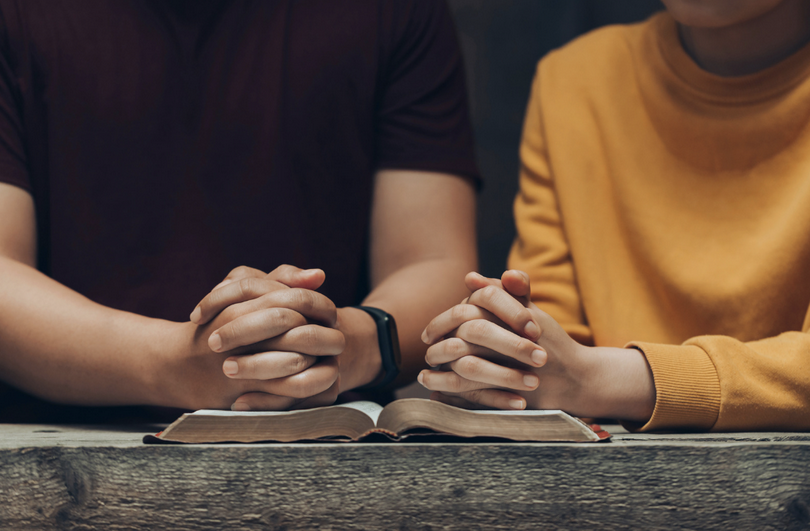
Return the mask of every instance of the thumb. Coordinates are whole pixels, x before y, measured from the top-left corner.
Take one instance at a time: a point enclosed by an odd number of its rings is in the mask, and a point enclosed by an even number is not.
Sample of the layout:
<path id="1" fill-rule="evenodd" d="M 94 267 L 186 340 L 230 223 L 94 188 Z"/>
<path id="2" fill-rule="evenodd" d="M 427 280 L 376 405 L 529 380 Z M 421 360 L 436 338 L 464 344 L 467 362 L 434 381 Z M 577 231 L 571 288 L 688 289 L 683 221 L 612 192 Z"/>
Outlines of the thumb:
<path id="1" fill-rule="evenodd" d="M 502 288 L 501 280 L 494 278 L 488 278 L 476 272 L 470 272 L 465 277 L 465 285 L 469 291 L 474 292 L 485 287 L 492 285 Z"/>
<path id="2" fill-rule="evenodd" d="M 286 285 L 291 288 L 300 288 L 312 290 L 316 290 L 322 285 L 325 280 L 325 274 L 323 270 L 319 269 L 308 269 L 304 270 L 294 266 L 285 264 L 278 267 L 267 275 L 268 279 L 273 280 Z"/>
<path id="3" fill-rule="evenodd" d="M 531 295 L 530 279 L 527 273 L 519 270 L 508 270 L 501 276 L 501 281 L 504 288 L 509 294 L 520 301 L 525 305 L 528 305 Z"/>

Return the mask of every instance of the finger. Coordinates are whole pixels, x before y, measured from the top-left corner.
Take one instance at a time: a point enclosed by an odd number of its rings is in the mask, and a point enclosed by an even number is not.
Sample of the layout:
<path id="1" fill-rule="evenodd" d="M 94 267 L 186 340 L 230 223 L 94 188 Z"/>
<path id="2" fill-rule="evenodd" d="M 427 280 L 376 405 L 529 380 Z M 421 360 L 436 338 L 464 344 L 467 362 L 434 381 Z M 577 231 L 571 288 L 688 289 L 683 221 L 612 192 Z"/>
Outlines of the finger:
<path id="1" fill-rule="evenodd" d="M 533 319 L 531 312 L 519 301 L 504 290 L 493 286 L 488 286 L 473 293 L 468 301 L 487 310 L 499 318 L 512 330 L 533 340 L 538 340 L 542 332 L 539 326 Z"/>
<path id="2" fill-rule="evenodd" d="M 238 266 L 230 271 L 223 281 L 218 284 L 214 289 L 230 283 L 236 281 L 247 278 L 263 278 L 267 275 L 264 271 L 246 266 Z"/>
<path id="3" fill-rule="evenodd" d="M 279 335 L 295 327 L 306 325 L 307 321 L 300 313 L 284 308 L 268 308 L 245 314 L 224 325 L 211 334 L 208 340 L 209 347 L 215 352 L 224 352 L 242 346 L 250 345 Z"/>
<path id="4" fill-rule="evenodd" d="M 432 367 L 437 367 L 443 364 L 451 362 L 465 356 L 474 355 L 493 355 L 495 352 L 485 347 L 473 344 L 459 338 L 452 337 L 443 340 L 429 347 L 426 352 L 425 359 L 426 363 Z"/>
<path id="5" fill-rule="evenodd" d="M 259 351 L 280 351 L 295 352 L 315 356 L 335 356 L 341 354 L 345 349 L 346 342 L 343 333 L 335 329 L 313 324 L 308 324 L 294 328 L 273 338 L 235 349 L 231 352 L 236 355 L 253 353 Z"/>
<path id="6" fill-rule="evenodd" d="M 502 325 L 503 322 L 487 310 L 473 304 L 459 304 L 447 310 L 432 320 L 424 330 L 421 337 L 423 342 L 430 345 L 440 340 L 452 332 L 462 324 L 469 321 L 479 319 L 490 320 Z"/>
<path id="7" fill-rule="evenodd" d="M 230 408 L 234 411 L 275 411 L 286 410 L 301 400 L 290 397 L 274 395 L 260 392 L 253 392 L 244 394 L 237 398 Z"/>
<path id="8" fill-rule="evenodd" d="M 273 291 L 290 289 L 282 283 L 266 278 L 263 273 L 261 277 L 247 277 L 222 284 L 207 295 L 203 299 L 194 310 L 190 316 L 191 321 L 199 325 L 207 323 L 228 306 L 255 299 Z"/>
<path id="9" fill-rule="evenodd" d="M 499 288 L 503 287 L 500 279 L 484 277 L 484 276 L 476 272 L 470 272 L 465 277 L 465 285 L 469 291 L 474 292 L 490 285 Z"/>
<path id="10" fill-rule="evenodd" d="M 266 275 L 268 279 L 276 281 L 286 285 L 292 288 L 300 288 L 312 290 L 318 289 L 322 285 L 325 280 L 325 274 L 323 270 L 319 269 L 301 269 L 291 265 L 283 264 Z"/>
<path id="11" fill-rule="evenodd" d="M 331 405 L 336 401 L 340 391 L 340 379 L 338 378 L 329 389 L 319 394 L 296 403 L 290 409 L 302 409 L 314 407 L 319 407 Z"/>
<path id="12" fill-rule="evenodd" d="M 459 396 L 437 392 L 432 392 L 429 399 L 464 409 L 485 409 L 485 407 L 475 403 L 467 401 Z"/>
<path id="13" fill-rule="evenodd" d="M 494 389 L 483 389 L 462 393 L 456 396 L 443 393 L 433 393 L 430 399 L 453 405 L 461 404 L 474 404 L 474 409 L 491 408 L 505 410 L 522 410 L 526 408 L 526 402 L 524 398 L 518 395 L 505 391 Z M 464 407 L 463 405 L 459 405 L 456 407 Z"/>
<path id="14" fill-rule="evenodd" d="M 535 343 L 487 320 L 473 320 L 461 324 L 456 330 L 455 337 L 465 341 L 491 350 L 525 364 L 537 367 L 545 365 L 547 358 L 547 354 L 544 349 Z"/>
<path id="15" fill-rule="evenodd" d="M 457 394 L 462 392 L 491 387 L 487 384 L 468 380 L 452 371 L 423 370 L 418 374 L 417 381 L 426 388 L 433 391 L 438 391 Z"/>
<path id="16" fill-rule="evenodd" d="M 299 373 L 309 368 L 317 361 L 317 357 L 305 355 L 295 352 L 272 351 L 240 356 L 232 356 L 226 359 L 223 364 L 223 371 L 229 378 L 240 379 L 270 380 L 284 377 Z"/>
<path id="17" fill-rule="evenodd" d="M 425 370 L 420 373 L 417 379 L 422 385 L 431 390 L 452 393 L 459 393 L 474 390 L 497 387 L 522 391 L 530 391 L 536 389 L 539 383 L 539 378 L 530 372 L 504 367 L 474 356 L 468 356 L 450 364 L 452 371 L 439 371 Z"/>
<path id="18" fill-rule="evenodd" d="M 339 372 L 338 357 L 322 357 L 310 368 L 300 373 L 286 377 L 262 382 L 261 391 L 271 394 L 303 399 L 315 396 L 329 389 L 338 379 Z"/>
<path id="19" fill-rule="evenodd" d="M 275 307 L 289 309 L 304 315 L 307 319 L 319 322 L 331 327 L 335 326 L 337 319 L 337 312 L 335 304 L 329 298 L 318 292 L 306 289 L 294 288 L 290 289 L 272 291 L 251 302 L 246 308 L 254 309 Z"/>
<path id="20" fill-rule="evenodd" d="M 530 279 L 528 274 L 519 270 L 508 270 L 501 276 L 501 283 L 504 289 L 511 295 L 519 301 L 525 306 L 528 306 L 531 294 Z"/>
<path id="21" fill-rule="evenodd" d="M 533 391 L 539 386 L 539 377 L 530 371 L 506 367 L 475 356 L 466 356 L 449 364 L 451 370 L 467 381 L 486 384 L 486 387 L 493 387 L 509 389 L 520 391 Z"/>

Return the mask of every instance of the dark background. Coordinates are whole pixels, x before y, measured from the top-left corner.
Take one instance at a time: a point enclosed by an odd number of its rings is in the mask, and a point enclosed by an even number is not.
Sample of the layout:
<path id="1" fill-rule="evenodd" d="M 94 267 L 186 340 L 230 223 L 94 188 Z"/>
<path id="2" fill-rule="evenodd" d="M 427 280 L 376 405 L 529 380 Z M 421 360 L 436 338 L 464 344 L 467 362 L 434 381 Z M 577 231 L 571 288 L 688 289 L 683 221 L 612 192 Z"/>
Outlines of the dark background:
<path id="1" fill-rule="evenodd" d="M 478 221 L 480 271 L 487 276 L 500 276 L 505 267 L 509 249 L 515 233 L 512 217 L 512 202 L 518 186 L 518 149 L 524 113 L 537 61 L 549 51 L 592 29 L 608 24 L 627 23 L 643 20 L 663 7 L 659 0 L 447 0 L 454 14 L 465 59 L 472 116 L 476 137 L 478 162 L 485 184 L 479 196 Z"/>

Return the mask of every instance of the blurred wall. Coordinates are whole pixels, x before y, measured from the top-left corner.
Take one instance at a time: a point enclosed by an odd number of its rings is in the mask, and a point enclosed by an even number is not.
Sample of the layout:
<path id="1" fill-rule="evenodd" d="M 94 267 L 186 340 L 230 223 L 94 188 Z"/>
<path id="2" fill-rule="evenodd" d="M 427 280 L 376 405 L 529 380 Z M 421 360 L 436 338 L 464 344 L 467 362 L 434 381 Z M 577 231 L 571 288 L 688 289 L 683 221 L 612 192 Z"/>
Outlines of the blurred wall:
<path id="1" fill-rule="evenodd" d="M 537 61 L 549 51 L 592 29 L 608 24 L 627 23 L 643 20 L 663 7 L 658 0 L 447 0 L 454 14 L 465 59 L 473 122 L 476 136 L 478 161 L 485 183 L 479 198 L 478 227 L 481 272 L 488 276 L 499 276 L 505 267 L 507 254 L 515 233 L 511 208 L 517 188 L 518 170 L 518 149 L 524 111 Z"/>

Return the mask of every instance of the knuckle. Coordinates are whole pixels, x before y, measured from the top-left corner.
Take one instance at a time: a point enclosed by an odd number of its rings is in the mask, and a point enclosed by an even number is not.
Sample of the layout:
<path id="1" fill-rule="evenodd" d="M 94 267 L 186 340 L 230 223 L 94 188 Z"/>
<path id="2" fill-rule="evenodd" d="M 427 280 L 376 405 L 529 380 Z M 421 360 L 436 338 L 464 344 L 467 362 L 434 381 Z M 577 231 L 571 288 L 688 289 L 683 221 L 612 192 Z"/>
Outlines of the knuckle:
<path id="1" fill-rule="evenodd" d="M 247 277 L 249 278 L 244 278 L 239 281 L 239 285 L 240 293 L 243 299 L 252 299 L 263 293 L 260 287 L 260 280 L 254 277 Z"/>
<path id="2" fill-rule="evenodd" d="M 268 324 L 277 327 L 285 328 L 289 329 L 290 311 L 283 308 L 274 308 L 266 308 L 263 312 L 267 319 Z"/>
<path id="3" fill-rule="evenodd" d="M 444 343 L 444 348 L 446 353 L 454 358 L 460 357 L 468 353 L 467 350 L 467 345 L 465 341 L 459 338 L 448 338 Z"/>
<path id="4" fill-rule="evenodd" d="M 316 298 L 315 293 L 309 290 L 299 289 L 295 289 L 295 297 L 299 308 L 304 312 L 309 313 L 315 308 L 316 304 Z"/>
<path id="5" fill-rule="evenodd" d="M 477 380 L 482 374 L 484 372 L 482 364 L 478 358 L 468 356 L 460 359 L 456 362 L 456 366 L 461 373 L 467 378 L 473 380 Z"/>
<path id="6" fill-rule="evenodd" d="M 526 351 L 525 344 L 526 346 L 526 341 L 522 338 L 515 335 L 511 335 L 508 341 L 509 347 L 513 352 L 520 353 Z"/>
<path id="7" fill-rule="evenodd" d="M 515 321 L 520 324 L 525 324 L 532 320 L 532 315 L 528 308 L 522 307 L 517 311 L 515 317 Z"/>
<path id="8" fill-rule="evenodd" d="M 278 308 L 280 309 L 275 309 L 278 316 L 278 322 L 284 327 L 288 329 L 292 329 L 300 324 L 299 315 L 301 315 L 296 312 L 288 309 Z"/>
<path id="9" fill-rule="evenodd" d="M 466 305 L 460 304 L 453 307 L 450 312 L 450 316 L 453 321 L 461 321 L 466 319 L 467 313 L 467 309 Z"/>
<path id="10" fill-rule="evenodd" d="M 483 390 L 479 389 L 468 391 L 462 394 L 462 398 L 470 402 L 478 404 L 482 403 Z"/>
<path id="11" fill-rule="evenodd" d="M 312 347 L 317 345 L 319 337 L 318 336 L 318 331 L 313 327 L 301 327 L 299 331 L 299 336 L 298 340 L 302 346 L 307 347 Z"/>
<path id="12" fill-rule="evenodd" d="M 461 392 L 463 388 L 463 383 L 462 378 L 455 373 L 450 372 L 452 373 L 448 373 L 448 378 L 447 387 L 450 392 Z"/>
<path id="13" fill-rule="evenodd" d="M 477 340 L 482 338 L 486 336 L 488 327 L 486 321 L 479 319 L 475 319 L 477 320 L 469 321 L 466 332 L 471 338 Z"/>
<path id="14" fill-rule="evenodd" d="M 233 278 L 236 277 L 243 277 L 247 275 L 249 270 L 248 266 L 241 265 L 231 270 L 227 277 Z"/>
<path id="15" fill-rule="evenodd" d="M 238 320 L 236 320 L 220 328 L 219 333 L 222 340 L 224 348 L 231 342 L 237 338 L 243 333 L 244 329 L 243 323 Z"/>
<path id="16" fill-rule="evenodd" d="M 239 311 L 232 305 L 224 309 L 219 315 L 227 322 L 231 322 L 241 315 Z"/>
<path id="17" fill-rule="evenodd" d="M 494 286 L 490 285 L 485 287 L 480 290 L 481 295 L 480 295 L 484 302 L 493 302 L 498 296 L 500 290 Z"/>
<path id="18" fill-rule="evenodd" d="M 290 361 L 290 374 L 296 374 L 301 372 L 307 369 L 311 365 L 308 357 L 303 355 L 297 354 Z"/>
<path id="19" fill-rule="evenodd" d="M 276 272 L 281 275 L 288 275 L 296 272 L 300 269 L 296 267 L 289 264 L 282 264 L 275 269 L 275 273 Z"/>

